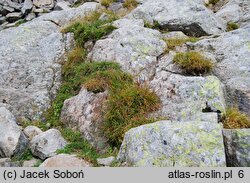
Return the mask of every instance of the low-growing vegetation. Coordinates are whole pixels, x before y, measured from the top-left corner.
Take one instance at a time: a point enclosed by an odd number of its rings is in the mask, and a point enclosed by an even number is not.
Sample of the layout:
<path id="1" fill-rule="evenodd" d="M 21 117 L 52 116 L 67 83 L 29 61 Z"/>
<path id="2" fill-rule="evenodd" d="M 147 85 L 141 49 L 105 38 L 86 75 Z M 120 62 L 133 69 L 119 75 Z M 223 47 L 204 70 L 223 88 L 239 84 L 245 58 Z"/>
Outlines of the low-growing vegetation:
<path id="1" fill-rule="evenodd" d="M 223 114 L 222 120 L 224 127 L 224 128 L 229 129 L 249 128 L 250 128 L 250 118 L 245 114 L 240 112 L 238 108 L 231 108 L 229 109 L 228 109 L 224 115 Z"/>
<path id="2" fill-rule="evenodd" d="M 188 38 L 182 38 L 184 39 L 178 38 L 173 38 L 165 39 L 166 44 L 167 42 L 168 49 L 165 51 L 173 50 L 178 46 L 180 46 L 188 42 L 192 42 L 193 43 L 199 41 L 199 38 L 194 37 L 190 37 Z"/>
<path id="3" fill-rule="evenodd" d="M 185 73 L 193 75 L 198 75 L 206 73 L 210 71 L 213 67 L 213 63 L 208 59 L 204 58 L 205 57 L 198 52 L 187 52 L 185 53 L 177 53 L 174 58 L 173 62 L 176 64 L 185 71 Z"/>
<path id="4" fill-rule="evenodd" d="M 100 14 L 95 13 L 80 21 L 81 22 L 76 22 L 63 30 L 63 32 L 73 32 L 78 46 L 68 54 L 68 61 L 63 65 L 62 74 L 63 81 L 55 99 L 52 104 L 52 106 L 45 115 L 46 121 L 50 127 L 55 127 L 61 130 L 62 134 L 70 143 L 62 150 L 58 151 L 58 153 L 77 153 L 78 155 L 95 163 L 96 158 L 99 156 L 87 141 L 82 138 L 80 132 L 75 132 L 61 128 L 63 125 L 60 121 L 60 114 L 65 100 L 78 94 L 83 85 L 89 92 L 98 93 L 108 90 L 109 94 L 103 110 L 103 117 L 104 123 L 102 129 L 104 134 L 109 141 L 111 146 L 119 146 L 123 139 L 125 132 L 134 127 L 154 121 L 148 117 L 148 113 L 153 112 L 160 107 L 160 100 L 156 94 L 149 90 L 148 86 L 140 86 L 135 83 L 131 75 L 123 72 L 118 64 L 114 62 L 89 62 L 86 58 L 86 52 L 83 47 L 87 40 L 96 41 L 104 36 L 109 34 L 114 28 L 110 24 L 113 19 L 103 21 L 99 19 Z"/>
<path id="5" fill-rule="evenodd" d="M 233 22 L 228 22 L 227 25 L 227 31 L 231 31 L 235 30 L 239 28 L 239 25 L 237 23 Z"/>
<path id="6" fill-rule="evenodd" d="M 123 4 L 124 7 L 130 10 L 131 10 L 137 7 L 138 3 L 136 0 L 126 0 Z"/>
<path id="7" fill-rule="evenodd" d="M 213 5 L 217 4 L 220 0 L 209 0 L 209 4 L 213 4 Z"/>
<path id="8" fill-rule="evenodd" d="M 110 19 L 106 20 L 100 20 L 99 18 L 101 14 L 97 12 L 95 13 L 81 21 L 78 21 L 74 23 L 68 27 L 63 30 L 64 33 L 71 32 L 73 32 L 78 47 L 84 47 L 84 43 L 87 41 L 96 41 L 103 37 L 103 36 L 107 35 L 112 32 L 115 28 L 115 27 L 111 25 L 111 22 L 116 18 L 114 17 L 110 17 Z"/>
<path id="9" fill-rule="evenodd" d="M 114 2 L 116 1 L 114 0 L 102 0 L 100 1 L 101 5 L 102 5 L 106 7 L 108 7 Z"/>

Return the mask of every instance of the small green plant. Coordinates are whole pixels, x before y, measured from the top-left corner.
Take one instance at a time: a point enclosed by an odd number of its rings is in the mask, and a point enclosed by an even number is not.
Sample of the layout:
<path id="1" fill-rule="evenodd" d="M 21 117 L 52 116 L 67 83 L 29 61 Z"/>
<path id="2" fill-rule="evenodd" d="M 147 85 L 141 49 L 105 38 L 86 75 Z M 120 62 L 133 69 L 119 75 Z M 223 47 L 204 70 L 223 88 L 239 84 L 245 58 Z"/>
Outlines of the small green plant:
<path id="1" fill-rule="evenodd" d="M 203 74 L 210 71 L 213 67 L 213 63 L 208 59 L 204 58 L 199 52 L 188 52 L 184 53 L 177 53 L 174 58 L 173 62 L 183 69 L 187 74 L 198 75 Z"/>
<path id="2" fill-rule="evenodd" d="M 138 3 L 136 0 L 126 0 L 123 4 L 124 7 L 130 10 L 131 10 L 137 7 Z"/>
<path id="3" fill-rule="evenodd" d="M 227 25 L 227 31 L 231 31 L 235 30 L 239 28 L 239 25 L 237 23 L 233 22 L 228 22 Z"/>
<path id="4" fill-rule="evenodd" d="M 106 6 L 104 7 L 109 7 L 114 1 L 115 0 L 100 0 L 101 5 Z"/>
<path id="5" fill-rule="evenodd" d="M 80 157 L 85 159 L 86 160 L 91 162 L 92 163 L 96 164 L 96 159 L 100 157 L 100 156 L 96 151 L 85 139 L 81 137 L 81 133 L 78 131 L 74 131 L 71 129 L 67 128 L 65 129 L 61 129 L 61 132 L 64 137 L 69 143 L 64 148 L 57 151 L 58 154 L 63 154 L 61 153 L 68 154 L 76 154 Z"/>
<path id="6" fill-rule="evenodd" d="M 209 0 L 209 4 L 213 4 L 213 5 L 217 4 L 220 0 Z"/>
<path id="7" fill-rule="evenodd" d="M 27 20 L 23 19 L 20 20 L 15 23 L 15 26 L 18 26 L 27 22 Z"/>
<path id="8" fill-rule="evenodd" d="M 167 42 L 168 50 L 173 50 L 176 48 L 174 47 L 180 46 L 188 42 L 192 42 L 193 43 L 199 41 L 199 38 L 194 37 L 191 37 L 187 38 L 182 38 L 184 39 L 178 38 L 173 38 L 165 39 L 166 44 Z"/>
<path id="9" fill-rule="evenodd" d="M 42 160 L 38 159 L 34 165 L 33 167 L 38 167 L 44 162 Z"/>
<path id="10" fill-rule="evenodd" d="M 241 113 L 238 109 L 239 108 L 231 108 L 229 109 L 228 109 L 224 115 L 223 114 L 222 120 L 224 127 L 224 128 L 231 129 L 248 128 L 250 128 L 250 118 L 245 114 Z"/>
<path id="11" fill-rule="evenodd" d="M 27 161 L 32 159 L 33 157 L 33 156 L 31 151 L 28 147 L 22 154 L 14 156 L 12 159 L 14 161 L 18 161 L 22 162 Z"/>
<path id="12" fill-rule="evenodd" d="M 96 41 L 112 32 L 115 28 L 115 27 L 111 25 L 111 22 L 117 17 L 113 16 L 110 16 L 110 19 L 106 20 L 100 20 L 99 18 L 101 14 L 100 12 L 93 12 L 93 13 L 86 17 L 82 20 L 77 21 L 71 25 L 67 27 L 62 30 L 63 33 L 72 32 L 74 33 L 74 37 L 76 41 L 78 47 L 79 47 L 83 48 L 85 42 L 90 40 L 92 41 Z"/>

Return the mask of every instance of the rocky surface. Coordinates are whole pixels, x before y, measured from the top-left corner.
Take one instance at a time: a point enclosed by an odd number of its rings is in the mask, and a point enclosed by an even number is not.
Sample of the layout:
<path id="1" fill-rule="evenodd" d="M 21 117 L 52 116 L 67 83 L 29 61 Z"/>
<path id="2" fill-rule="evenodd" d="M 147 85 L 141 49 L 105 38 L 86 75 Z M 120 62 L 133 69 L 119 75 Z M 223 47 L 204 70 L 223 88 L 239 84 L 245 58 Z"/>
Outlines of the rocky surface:
<path id="1" fill-rule="evenodd" d="M 124 140 L 119 152 L 117 159 L 122 162 L 126 162 L 129 166 L 156 167 L 192 167 L 190 166 L 199 167 L 205 167 L 226 166 L 224 147 L 223 143 L 222 128 L 219 124 L 209 122 L 189 121 L 181 123 L 174 121 L 162 121 L 156 123 L 145 125 L 129 130 L 125 135 Z"/>
<path id="2" fill-rule="evenodd" d="M 120 28 L 116 30 L 110 35 L 105 39 L 97 41 L 92 51 L 88 56 L 91 60 L 96 61 L 115 61 L 119 63 L 124 71 L 128 72 L 137 77 L 143 80 L 149 80 L 154 74 L 154 67 L 157 62 L 157 57 L 163 53 L 166 47 L 165 42 L 161 39 L 161 35 L 159 31 L 146 28 L 144 28 L 141 21 L 118 20 L 120 21 L 113 24 Z"/>
<path id="3" fill-rule="evenodd" d="M 104 102 L 108 96 L 106 92 L 96 94 L 89 92 L 83 87 L 78 95 L 65 101 L 61 114 L 61 121 L 68 127 L 74 130 L 79 130 L 85 139 L 89 141 L 98 151 L 105 151 L 109 146 L 107 143 L 107 139 L 105 139 L 103 134 L 101 130 L 102 122 L 102 109 Z"/>
<path id="4" fill-rule="evenodd" d="M 250 44 L 249 46 L 250 38 L 250 26 L 246 26 L 234 31 L 222 34 L 216 38 L 211 38 L 205 39 L 194 44 L 195 49 L 200 51 L 207 52 L 207 55 L 212 55 L 212 56 L 216 62 L 216 66 L 214 69 L 214 73 L 221 81 L 225 85 L 227 89 L 227 101 L 228 105 L 238 105 L 240 109 L 250 115 L 250 63 L 248 58 L 250 57 Z"/>
<path id="5" fill-rule="evenodd" d="M 54 129 L 51 129 L 47 131 L 39 134 L 40 135 L 35 136 L 30 143 L 30 148 L 34 156 L 38 157 L 43 160 L 49 157 L 55 156 L 56 155 L 56 151 L 65 147 L 67 143 L 63 137 L 62 137 L 60 132 L 58 130 Z"/>
<path id="6" fill-rule="evenodd" d="M 16 120 L 12 113 L 5 108 L 4 107 L 0 107 L 0 155 L 1 158 L 10 157 L 17 154 L 21 154 L 24 151 L 28 144 L 28 140 L 27 139 L 23 133 L 20 127 L 17 125 Z"/>
<path id="7" fill-rule="evenodd" d="M 194 36 L 201 36 L 215 34 L 219 34 L 225 30 L 225 26 L 220 18 L 215 16 L 213 12 L 207 8 L 206 8 L 204 4 L 198 1 L 174 0 L 164 1 L 166 0 L 156 0 L 152 1 L 143 1 L 142 5 L 139 6 L 128 15 L 128 17 L 139 19 L 143 19 L 149 23 L 153 25 L 154 23 L 158 24 L 163 29 L 171 31 L 181 31 L 189 35 Z"/>
<path id="8" fill-rule="evenodd" d="M 63 168 L 70 167 L 76 167 L 74 168 L 81 167 L 91 167 L 92 165 L 92 164 L 84 160 L 79 158 L 75 155 L 60 154 L 53 157 L 49 158 L 42 163 L 39 167 L 59 167 Z"/>
<path id="9" fill-rule="evenodd" d="M 43 132 L 42 131 L 42 130 L 35 126 L 27 126 L 23 131 L 23 132 L 30 141 L 37 135 L 38 135 Z"/>
<path id="10" fill-rule="evenodd" d="M 250 130 L 248 129 L 224 129 L 223 131 L 226 153 L 228 162 L 228 166 L 239 167 L 249 167 L 250 165 L 250 158 L 249 160 L 250 154 Z"/>
<path id="11" fill-rule="evenodd" d="M 95 42 L 91 40 L 85 43 L 84 47 L 88 53 L 87 57 L 91 61 L 116 62 L 121 66 L 122 70 L 131 74 L 138 86 L 148 85 L 149 89 L 158 95 L 161 101 L 160 110 L 147 115 L 164 121 L 148 124 L 128 130 L 119 151 L 118 157 L 101 158 L 96 160 L 99 166 L 112 166 L 114 161 L 122 166 L 167 166 L 171 167 L 194 166 L 250 166 L 249 129 L 223 129 L 221 122 L 221 117 L 229 107 L 238 106 L 241 111 L 250 115 L 250 43 L 250 7 L 249 0 L 221 0 L 215 5 L 209 4 L 209 0 L 195 0 L 191 1 L 181 0 L 136 0 L 140 3 L 125 16 L 111 23 L 116 28 L 112 33 Z M 128 9 L 123 6 L 124 1 L 115 2 L 106 7 L 100 5 L 99 1 L 85 3 L 77 8 L 69 8 L 79 2 L 76 0 L 0 0 L 0 131 L 0 166 L 21 166 L 21 162 L 10 159 L 22 153 L 28 144 L 33 156 L 46 161 L 40 167 L 78 167 L 93 166 L 92 164 L 74 155 L 56 154 L 57 150 L 63 148 L 67 143 L 58 130 L 52 129 L 42 132 L 38 127 L 29 126 L 22 130 L 20 126 L 23 122 L 34 121 L 46 122 L 42 115 L 51 105 L 61 84 L 61 69 L 66 60 L 66 55 L 75 45 L 72 32 L 65 34 L 60 31 L 75 20 L 83 17 L 96 10 L 106 9 L 116 14 L 124 14 Z M 102 130 L 103 116 L 106 101 L 110 91 L 99 93 L 88 92 L 82 85 L 82 89 L 77 96 L 65 100 L 60 116 L 64 128 L 70 128 L 74 131 L 80 131 L 83 138 L 91 144 L 98 153 L 103 153 L 110 149 Z M 213 62 L 214 67 L 211 72 L 195 76 L 189 75 L 176 65 L 173 60 L 177 52 L 188 52 L 194 50 Z M 227 32 L 226 27 L 229 21 L 240 25 L 239 29 Z M 38 162 L 34 159 L 30 161 L 25 161 L 22 166 L 37 166 Z M 178 41 L 193 40 L 188 36 L 196 36 L 194 43 L 188 42 L 178 45 Z M 172 39 L 178 46 L 170 48 L 166 39 Z M 109 16 L 108 12 L 102 13 L 100 20 L 106 20 Z M 18 22 L 22 25 L 13 28 Z M 25 20 L 30 22 L 22 24 Z"/>
<path id="12" fill-rule="evenodd" d="M 16 28 L 0 31 L 0 48 L 1 52 L 0 57 L 0 106 L 5 106 L 20 120 L 37 120 L 41 119 L 41 114 L 50 106 L 51 102 L 55 96 L 56 92 L 60 85 L 61 75 L 61 63 L 64 62 L 64 56 L 72 44 L 72 34 L 63 35 L 60 31 L 61 27 L 69 23 L 75 18 L 84 16 L 89 12 L 97 9 L 98 5 L 97 3 L 86 3 L 78 8 L 51 13 L 40 17 Z"/>
<path id="13" fill-rule="evenodd" d="M 30 20 L 49 12 L 56 10 L 62 10 L 69 9 L 71 5 L 72 5 L 76 2 L 72 1 L 64 0 L 66 1 L 60 0 L 22 0 L 18 1 L 14 0 L 0 0 L 0 30 L 5 28 L 12 27 L 13 27 L 19 24 Z"/>

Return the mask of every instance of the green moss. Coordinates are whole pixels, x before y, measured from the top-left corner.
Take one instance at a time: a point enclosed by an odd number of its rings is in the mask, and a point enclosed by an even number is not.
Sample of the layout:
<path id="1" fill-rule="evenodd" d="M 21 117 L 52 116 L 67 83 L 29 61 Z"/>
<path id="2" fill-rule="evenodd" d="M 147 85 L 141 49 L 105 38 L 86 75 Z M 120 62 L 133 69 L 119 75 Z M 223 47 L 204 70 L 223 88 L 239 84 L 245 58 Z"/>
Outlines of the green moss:
<path id="1" fill-rule="evenodd" d="M 173 62 L 183 69 L 187 74 L 196 75 L 198 75 L 206 73 L 210 71 L 213 67 L 213 63 L 209 60 L 205 58 L 198 52 L 187 52 L 185 53 L 177 53 L 174 58 Z"/>
<path id="2" fill-rule="evenodd" d="M 235 30 L 239 28 L 239 24 L 238 24 L 234 22 L 228 22 L 227 25 L 227 31 L 231 31 Z"/>
<path id="3" fill-rule="evenodd" d="M 245 114 L 240 112 L 238 108 L 232 108 L 228 109 L 224 115 L 223 114 L 222 120 L 224 127 L 224 128 L 231 129 L 248 128 L 250 128 L 250 118 Z"/>

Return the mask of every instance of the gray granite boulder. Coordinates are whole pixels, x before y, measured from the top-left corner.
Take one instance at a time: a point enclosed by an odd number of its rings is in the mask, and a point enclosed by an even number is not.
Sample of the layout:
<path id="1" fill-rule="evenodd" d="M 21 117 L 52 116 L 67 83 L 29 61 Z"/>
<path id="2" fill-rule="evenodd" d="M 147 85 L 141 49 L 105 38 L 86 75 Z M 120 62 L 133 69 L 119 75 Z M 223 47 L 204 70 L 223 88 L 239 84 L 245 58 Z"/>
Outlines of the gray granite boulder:
<path id="1" fill-rule="evenodd" d="M 76 18 L 84 17 L 88 13 L 95 10 L 100 6 L 97 3 L 91 2 L 90 3 L 86 3 L 78 8 L 66 10 L 58 12 L 54 12 L 47 14 L 27 23 L 23 24 L 18 27 L 8 29 L 0 31 L 0 102 L 0 106 L 5 105 L 15 116 L 19 120 L 37 120 L 41 119 L 41 115 L 50 105 L 60 85 L 61 75 L 61 65 L 65 60 L 65 54 L 70 48 L 70 44 L 72 47 L 73 39 L 72 33 L 65 35 L 61 33 L 61 28 Z"/>
<path id="2" fill-rule="evenodd" d="M 227 91 L 226 100 L 227 98 L 227 104 L 232 106 L 235 105 L 239 106 L 240 109 L 250 115 L 250 64 L 249 60 L 250 54 L 250 26 L 246 26 L 246 27 L 230 32 L 225 33 L 216 38 L 208 38 L 191 45 L 192 49 L 194 49 L 198 51 L 207 52 L 207 55 L 214 57 L 215 62 L 215 66 L 213 72 L 221 81 L 226 87 Z"/>
<path id="3" fill-rule="evenodd" d="M 0 157 L 4 158 L 7 157 L 12 157 L 13 155 L 20 154 L 25 150 L 28 144 L 28 140 L 27 139 L 23 133 L 20 127 L 17 125 L 15 117 L 6 108 L 2 107 L 0 107 Z"/>
<path id="4" fill-rule="evenodd" d="M 62 137 L 60 132 L 58 130 L 54 129 L 50 129 L 50 130 L 41 133 L 33 138 L 30 143 L 30 148 L 34 156 L 38 157 L 43 160 L 49 157 L 55 156 L 56 155 L 56 151 L 63 148 L 67 145 L 67 143 L 63 137 Z"/>
<path id="5" fill-rule="evenodd" d="M 209 9 L 205 7 L 202 3 L 196 1 L 178 0 L 179 1 L 173 0 L 156 0 L 152 1 L 146 1 L 131 12 L 128 16 L 130 18 L 143 19 L 149 23 L 153 25 L 155 21 L 163 29 L 174 31 L 181 31 L 188 35 L 195 36 L 201 36 L 222 33 L 225 29 L 225 23 L 219 18 L 215 16 L 213 12 Z"/>
<path id="6" fill-rule="evenodd" d="M 155 123 L 141 126 L 130 130 L 126 133 L 117 158 L 121 163 L 126 162 L 129 166 L 152 167 L 215 167 L 226 166 L 225 156 L 222 132 L 222 126 L 219 124 L 208 122 L 194 121 L 182 122 L 182 123 L 174 121 L 161 121 Z"/>
<path id="7" fill-rule="evenodd" d="M 223 133 L 225 145 L 226 152 L 227 158 L 227 164 L 228 166 L 239 167 L 249 167 L 250 165 L 250 129 L 223 129 Z"/>
<path id="8" fill-rule="evenodd" d="M 82 88 L 78 95 L 69 99 L 65 100 L 63 108 L 61 114 L 60 119 L 63 124 L 68 127 L 74 130 L 80 131 L 83 137 L 94 147 L 99 151 L 105 151 L 109 146 L 107 140 L 104 136 L 101 128 L 103 120 L 102 111 L 105 102 L 108 96 L 107 92 L 99 93 L 95 94 L 91 92 L 89 92 L 84 88 Z"/>
<path id="9" fill-rule="evenodd" d="M 91 60 L 96 61 L 115 61 L 119 63 L 124 71 L 128 72 L 134 76 L 145 80 L 149 80 L 154 74 L 155 65 L 157 64 L 157 57 L 163 53 L 166 47 L 165 42 L 161 39 L 161 35 L 159 31 L 146 28 L 142 27 L 140 21 L 135 24 L 139 25 L 132 25 L 136 21 L 131 21 L 121 20 L 127 23 L 120 28 L 116 30 L 110 35 L 105 39 L 97 41 L 92 51 L 88 56 Z M 116 22 L 119 28 L 119 23 Z"/>

